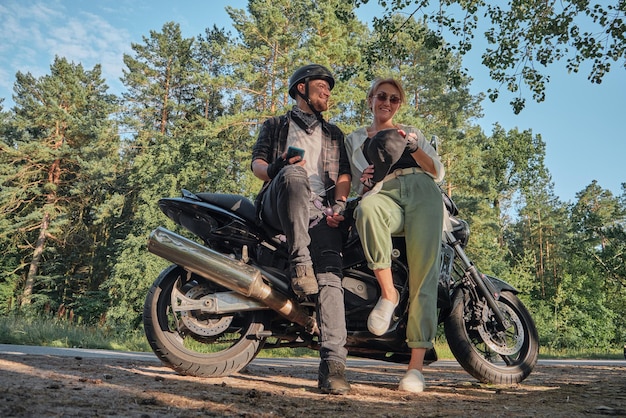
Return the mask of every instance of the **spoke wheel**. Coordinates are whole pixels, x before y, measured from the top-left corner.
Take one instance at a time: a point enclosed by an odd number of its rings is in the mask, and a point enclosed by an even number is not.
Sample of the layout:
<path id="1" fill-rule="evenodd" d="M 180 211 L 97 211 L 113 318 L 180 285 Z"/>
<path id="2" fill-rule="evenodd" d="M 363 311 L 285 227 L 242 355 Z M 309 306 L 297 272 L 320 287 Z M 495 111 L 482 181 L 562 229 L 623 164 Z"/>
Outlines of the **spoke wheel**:
<path id="1" fill-rule="evenodd" d="M 482 382 L 496 384 L 512 384 L 521 382 L 531 373 L 537 361 L 539 347 L 537 330 L 529 313 L 520 300 L 510 292 L 506 291 L 501 293 L 497 304 L 510 325 L 503 331 L 497 331 L 492 313 L 488 307 L 477 308 L 473 300 L 461 291 L 455 297 L 454 308 L 445 322 L 445 334 L 451 350 L 457 360 L 467 372 Z"/>
<path id="2" fill-rule="evenodd" d="M 163 271 L 152 286 L 145 300 L 143 314 L 144 330 L 149 343 L 157 356 L 167 365 L 181 374 L 202 377 L 216 377 L 227 376 L 240 370 L 253 360 L 261 349 L 264 341 L 256 337 L 264 328 L 261 314 L 253 311 L 226 315 L 211 315 L 199 310 L 183 310 L 177 304 L 177 295 L 181 294 L 195 300 L 200 300 L 216 292 L 225 290 L 198 276 L 188 274 L 183 268 L 173 265 Z"/>

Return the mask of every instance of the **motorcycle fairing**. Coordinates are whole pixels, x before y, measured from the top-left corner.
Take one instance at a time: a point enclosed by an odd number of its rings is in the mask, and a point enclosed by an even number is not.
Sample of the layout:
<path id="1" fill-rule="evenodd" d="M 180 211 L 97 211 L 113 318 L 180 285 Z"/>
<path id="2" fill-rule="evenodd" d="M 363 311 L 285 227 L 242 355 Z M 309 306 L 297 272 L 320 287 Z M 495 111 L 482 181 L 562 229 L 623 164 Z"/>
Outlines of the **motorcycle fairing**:
<path id="1" fill-rule="evenodd" d="M 158 203 L 161 210 L 172 220 L 207 242 L 213 242 L 220 239 L 235 239 L 243 245 L 257 243 L 260 239 L 254 226 L 254 206 L 250 201 L 240 196 L 237 202 L 231 199 L 232 195 L 212 195 L 218 204 L 210 203 L 200 199 L 196 200 L 189 197 L 160 199 Z M 231 208 L 223 208 L 229 204 Z"/>

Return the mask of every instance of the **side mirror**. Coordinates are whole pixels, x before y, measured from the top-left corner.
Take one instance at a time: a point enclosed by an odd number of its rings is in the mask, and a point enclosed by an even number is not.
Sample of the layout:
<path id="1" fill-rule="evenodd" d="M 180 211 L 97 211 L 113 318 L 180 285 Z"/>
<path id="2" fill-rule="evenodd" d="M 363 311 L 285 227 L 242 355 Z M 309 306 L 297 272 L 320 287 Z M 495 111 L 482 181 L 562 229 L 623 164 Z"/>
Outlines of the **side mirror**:
<path id="1" fill-rule="evenodd" d="M 439 145 L 439 140 L 438 136 L 434 135 L 431 136 L 430 145 L 437 151 L 438 151 Z"/>

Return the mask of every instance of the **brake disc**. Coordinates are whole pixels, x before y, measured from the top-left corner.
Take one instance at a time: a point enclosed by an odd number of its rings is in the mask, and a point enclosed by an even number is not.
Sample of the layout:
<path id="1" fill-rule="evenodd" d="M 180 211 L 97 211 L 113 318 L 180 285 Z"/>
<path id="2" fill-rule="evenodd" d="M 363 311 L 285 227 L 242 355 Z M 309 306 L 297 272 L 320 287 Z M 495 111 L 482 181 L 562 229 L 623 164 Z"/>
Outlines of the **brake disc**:
<path id="1" fill-rule="evenodd" d="M 478 331 L 484 343 L 493 351 L 501 355 L 512 355 L 518 352 L 521 348 L 525 338 L 523 326 L 521 321 L 513 309 L 504 303 L 499 303 L 499 307 L 503 314 L 510 324 L 509 328 L 503 331 L 496 331 L 487 327 L 492 328 L 493 316 L 489 307 L 485 304 L 483 309 L 481 325 L 478 327 Z"/>
<path id="2" fill-rule="evenodd" d="M 234 315 L 225 315 L 217 317 L 204 313 L 199 310 L 182 310 L 180 313 L 182 322 L 190 332 L 202 337 L 209 337 L 218 335 L 226 331 L 233 321 Z M 195 286 L 187 292 L 185 296 L 192 299 L 201 300 L 206 296 L 210 295 L 211 291 L 206 286 Z"/>

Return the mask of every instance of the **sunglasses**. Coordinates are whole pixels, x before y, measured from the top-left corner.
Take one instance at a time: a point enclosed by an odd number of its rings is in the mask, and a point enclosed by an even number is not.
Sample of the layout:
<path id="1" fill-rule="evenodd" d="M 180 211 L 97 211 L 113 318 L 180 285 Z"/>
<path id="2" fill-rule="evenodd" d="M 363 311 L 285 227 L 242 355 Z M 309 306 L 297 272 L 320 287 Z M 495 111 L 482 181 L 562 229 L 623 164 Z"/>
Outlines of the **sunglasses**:
<path id="1" fill-rule="evenodd" d="M 374 97 L 379 100 L 383 102 L 387 101 L 387 99 L 389 99 L 390 103 L 396 105 L 394 104 L 398 104 L 401 102 L 401 98 L 397 96 L 393 95 L 389 96 L 384 92 L 383 92 L 376 94 Z"/>

